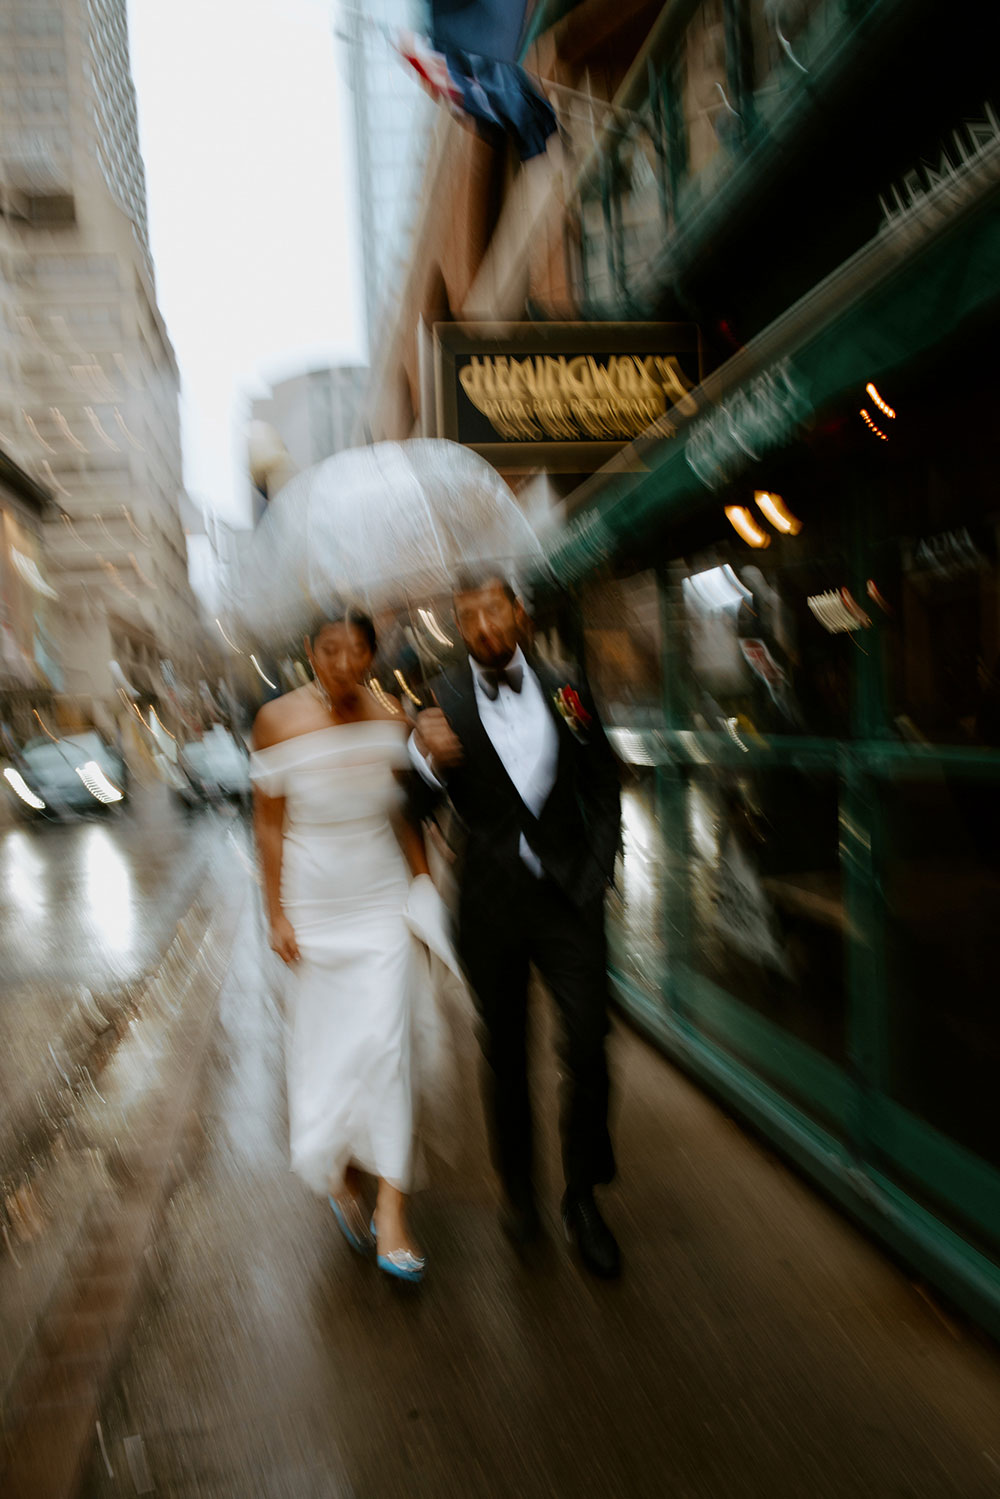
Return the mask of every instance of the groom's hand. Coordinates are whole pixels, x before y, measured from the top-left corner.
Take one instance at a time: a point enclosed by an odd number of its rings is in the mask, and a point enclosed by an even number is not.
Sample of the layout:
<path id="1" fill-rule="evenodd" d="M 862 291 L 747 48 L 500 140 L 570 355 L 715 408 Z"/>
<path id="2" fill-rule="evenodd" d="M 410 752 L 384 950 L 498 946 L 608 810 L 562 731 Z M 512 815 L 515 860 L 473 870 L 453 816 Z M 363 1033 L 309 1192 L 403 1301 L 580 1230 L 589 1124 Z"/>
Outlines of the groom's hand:
<path id="1" fill-rule="evenodd" d="M 431 759 L 433 765 L 445 771 L 460 764 L 464 756 L 462 745 L 443 712 L 440 708 L 425 709 L 418 715 L 416 723 L 417 746 Z"/>

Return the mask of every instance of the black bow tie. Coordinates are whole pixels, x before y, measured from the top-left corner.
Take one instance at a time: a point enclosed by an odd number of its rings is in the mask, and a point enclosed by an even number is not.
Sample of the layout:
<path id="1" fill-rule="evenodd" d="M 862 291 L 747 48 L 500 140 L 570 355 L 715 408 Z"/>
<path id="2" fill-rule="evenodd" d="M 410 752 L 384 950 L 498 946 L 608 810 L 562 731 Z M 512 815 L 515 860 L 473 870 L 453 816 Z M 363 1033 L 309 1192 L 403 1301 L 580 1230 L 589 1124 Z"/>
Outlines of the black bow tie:
<path id="1" fill-rule="evenodd" d="M 500 686 L 506 684 L 514 693 L 520 693 L 523 685 L 523 666 L 515 665 L 500 670 L 486 669 L 482 670 L 479 674 L 481 685 L 488 699 L 494 701 L 498 698 Z"/>

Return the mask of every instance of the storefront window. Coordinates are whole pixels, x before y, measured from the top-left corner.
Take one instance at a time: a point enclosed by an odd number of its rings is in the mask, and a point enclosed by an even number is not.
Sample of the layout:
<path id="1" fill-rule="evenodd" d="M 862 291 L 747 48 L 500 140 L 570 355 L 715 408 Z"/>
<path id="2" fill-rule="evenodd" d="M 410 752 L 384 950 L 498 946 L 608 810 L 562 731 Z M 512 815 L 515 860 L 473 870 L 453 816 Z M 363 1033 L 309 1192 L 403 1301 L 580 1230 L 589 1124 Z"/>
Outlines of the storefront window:
<path id="1" fill-rule="evenodd" d="M 686 30 L 680 61 L 680 98 L 688 150 L 687 168 L 691 178 L 697 177 L 713 160 L 720 150 L 720 135 L 717 125 L 718 117 L 726 112 L 725 100 L 720 95 L 726 83 L 725 50 L 725 35 L 722 0 L 701 0 Z"/>
<path id="2" fill-rule="evenodd" d="M 600 181 L 580 197 L 578 208 L 579 268 L 576 289 L 581 300 L 608 307 L 624 305 L 626 287 L 632 285 L 648 264 L 661 251 L 669 224 L 665 133 L 658 113 L 648 101 L 643 116 L 633 115 L 624 130 L 617 130 L 616 144 Z"/>
<path id="3" fill-rule="evenodd" d="M 591 687 L 606 723 L 634 727 L 659 721 L 662 711 L 662 680 L 660 608 L 656 574 L 651 570 L 623 578 L 608 578 L 595 581 L 587 589 L 583 611 L 587 665 Z"/>
<path id="4" fill-rule="evenodd" d="M 733 1051 L 754 1062 L 789 1091 L 797 1091 L 797 1079 L 784 1077 L 778 1056 L 770 1055 L 759 1026 L 745 1026 L 729 1001 L 735 1001 L 833 1061 L 842 1063 L 846 1057 L 845 918 L 839 859 L 837 782 L 832 774 L 809 773 L 789 767 L 739 772 L 700 766 L 690 777 L 687 796 L 687 831 L 690 879 L 690 967 L 712 987 L 693 987 L 690 1015 L 695 1024 Z"/>
<path id="5" fill-rule="evenodd" d="M 908 524 L 885 548 L 885 570 L 896 611 L 891 630 L 887 633 L 891 718 L 896 735 L 904 740 L 1000 749 L 1000 570 L 998 566 L 1000 517 L 992 512 L 992 474 L 969 472 L 969 456 L 957 453 L 947 475 L 933 471 L 911 476 Z M 955 501 L 945 512 L 934 502 L 933 489 L 949 491 Z"/>
<path id="6" fill-rule="evenodd" d="M 659 1004 L 666 976 L 666 960 L 664 894 L 671 863 L 664 844 L 656 800 L 655 772 L 649 767 L 628 766 L 624 769 L 622 799 L 622 853 L 609 903 L 609 940 L 611 967 Z"/>
<path id="7" fill-rule="evenodd" d="M 889 1090 L 892 1097 L 923 1120 L 994 1165 L 1000 1166 L 1000 1138 L 995 1101 L 1000 1055 L 998 915 L 1000 911 L 1000 785 L 940 773 L 918 783 L 887 787 L 883 802 L 887 838 L 886 893 L 889 1000 Z"/>
<path id="8" fill-rule="evenodd" d="M 779 93 L 783 83 L 800 78 L 813 57 L 842 21 L 844 8 L 837 0 L 750 0 L 750 23 L 752 36 L 755 86 L 765 96 L 759 101 L 765 112 L 769 96 Z"/>
<path id="9" fill-rule="evenodd" d="M 679 582 L 687 672 L 687 709 L 691 727 L 747 738 L 798 735 L 823 738 L 846 736 L 850 731 L 850 684 L 858 645 L 848 620 L 825 613 L 822 601 L 834 595 L 839 601 L 847 570 L 843 549 L 824 526 L 813 525 L 811 534 L 776 539 L 767 552 L 753 554 L 736 537 L 689 559 Z"/>
<path id="10" fill-rule="evenodd" d="M 582 614 L 587 670 L 591 689 L 622 768 L 622 850 L 608 907 L 611 969 L 660 1005 L 667 976 L 665 893 L 671 879 L 679 878 L 663 827 L 663 809 L 655 769 L 643 740 L 643 731 L 663 724 L 663 674 L 660 594 L 656 572 L 649 570 L 623 577 L 599 576 L 587 586 Z"/>

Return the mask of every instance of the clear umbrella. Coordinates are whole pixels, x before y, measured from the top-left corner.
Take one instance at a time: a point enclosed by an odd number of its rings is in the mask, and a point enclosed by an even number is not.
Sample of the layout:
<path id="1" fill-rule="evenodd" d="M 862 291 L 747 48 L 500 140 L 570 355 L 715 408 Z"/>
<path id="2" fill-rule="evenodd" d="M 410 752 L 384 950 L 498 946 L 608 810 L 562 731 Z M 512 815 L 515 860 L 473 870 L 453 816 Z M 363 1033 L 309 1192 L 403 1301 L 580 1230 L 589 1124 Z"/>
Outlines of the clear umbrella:
<path id="1" fill-rule="evenodd" d="M 440 439 L 378 444 L 342 452 L 291 479 L 274 497 L 248 548 L 235 592 L 234 606 L 246 629 L 260 639 L 289 639 L 301 630 L 316 612 L 336 601 L 363 607 L 373 613 L 426 602 L 449 592 L 461 569 L 490 563 L 516 579 L 543 557 L 540 544 L 505 482 L 487 462 L 463 447 Z"/>

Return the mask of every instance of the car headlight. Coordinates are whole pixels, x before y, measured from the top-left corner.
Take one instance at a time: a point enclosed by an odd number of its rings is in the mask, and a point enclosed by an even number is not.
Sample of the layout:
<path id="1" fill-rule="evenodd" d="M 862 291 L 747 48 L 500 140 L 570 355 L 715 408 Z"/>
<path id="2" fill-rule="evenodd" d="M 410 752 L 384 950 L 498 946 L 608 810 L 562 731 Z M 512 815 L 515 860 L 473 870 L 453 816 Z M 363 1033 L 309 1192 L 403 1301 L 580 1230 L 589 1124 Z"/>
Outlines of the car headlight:
<path id="1" fill-rule="evenodd" d="M 97 800 L 105 804 L 115 803 L 123 799 L 123 792 L 110 781 L 96 761 L 91 760 L 75 768 L 76 773 L 90 794 Z"/>
<path id="2" fill-rule="evenodd" d="M 2 774 L 17 795 L 24 803 L 34 810 L 42 810 L 46 808 L 46 803 L 32 791 L 20 773 L 12 767 L 7 767 Z"/>

